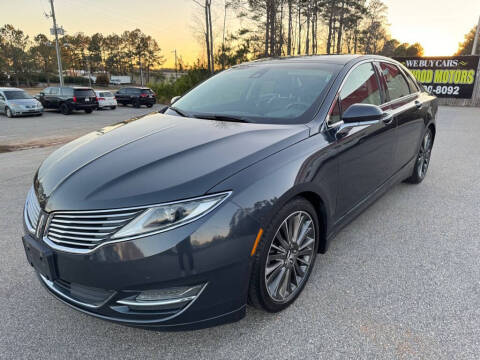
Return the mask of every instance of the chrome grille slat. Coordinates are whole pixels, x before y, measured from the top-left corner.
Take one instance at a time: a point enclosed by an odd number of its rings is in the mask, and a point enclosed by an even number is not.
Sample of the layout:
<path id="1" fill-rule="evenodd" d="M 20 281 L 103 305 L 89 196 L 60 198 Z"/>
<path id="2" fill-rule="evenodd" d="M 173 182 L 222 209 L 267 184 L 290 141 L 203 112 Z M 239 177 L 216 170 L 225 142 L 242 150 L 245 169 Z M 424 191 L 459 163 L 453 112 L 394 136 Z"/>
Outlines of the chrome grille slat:
<path id="1" fill-rule="evenodd" d="M 51 224 L 50 227 L 52 228 L 65 229 L 69 229 L 88 230 L 110 230 L 118 228 L 115 226 L 106 227 L 104 226 L 68 226 L 57 224 Z"/>
<path id="2" fill-rule="evenodd" d="M 58 244 L 62 249 L 83 250 L 87 251 L 94 248 L 103 242 L 109 240 L 113 234 L 130 221 L 145 209 L 130 209 L 120 210 L 81 211 L 55 212 L 50 216 L 46 233 L 46 237 L 52 244 Z"/>
<path id="3" fill-rule="evenodd" d="M 73 219 L 81 218 L 98 218 L 103 216 L 101 214 L 95 215 L 85 215 L 81 214 L 77 215 L 70 215 L 60 214 L 55 217 L 63 219 L 64 218 L 75 218 Z M 123 217 L 127 217 L 129 216 L 134 215 L 138 212 L 128 212 L 130 213 L 110 214 L 105 214 L 104 218 L 105 217 L 107 218 Z"/>
<path id="4" fill-rule="evenodd" d="M 102 238 L 98 239 L 97 237 L 97 239 L 89 237 L 84 237 L 86 238 L 71 236 L 67 235 L 63 235 L 55 234 L 51 232 L 49 232 L 49 238 L 53 238 L 54 237 L 58 239 L 65 239 L 82 241 L 86 241 L 91 242 L 98 243 L 98 241 L 102 240 Z"/>
<path id="5" fill-rule="evenodd" d="M 39 202 L 38 201 L 33 187 L 31 187 L 27 195 L 27 201 L 26 199 L 25 209 L 24 213 L 26 222 L 30 232 L 34 233 L 37 226 L 38 219 L 41 211 Z"/>
<path id="6" fill-rule="evenodd" d="M 97 220 L 93 221 L 73 220 L 63 220 L 53 218 L 52 223 L 71 224 L 121 224 L 125 222 L 130 219 L 114 220 Z"/>
<path id="7" fill-rule="evenodd" d="M 109 232 L 96 232 L 98 233 L 92 232 L 87 232 L 71 231 L 67 231 L 56 229 L 50 228 L 50 231 L 53 232 L 59 233 L 60 235 L 65 234 L 81 235 L 88 236 L 105 236 L 109 234 Z"/>
<path id="8" fill-rule="evenodd" d="M 89 249 L 94 247 L 98 244 L 95 244 L 81 243 L 69 241 L 58 239 L 53 239 L 49 237 L 49 239 L 55 242 L 56 243 L 62 244 L 73 245 L 72 247 L 76 248 L 77 247 L 87 248 Z"/>

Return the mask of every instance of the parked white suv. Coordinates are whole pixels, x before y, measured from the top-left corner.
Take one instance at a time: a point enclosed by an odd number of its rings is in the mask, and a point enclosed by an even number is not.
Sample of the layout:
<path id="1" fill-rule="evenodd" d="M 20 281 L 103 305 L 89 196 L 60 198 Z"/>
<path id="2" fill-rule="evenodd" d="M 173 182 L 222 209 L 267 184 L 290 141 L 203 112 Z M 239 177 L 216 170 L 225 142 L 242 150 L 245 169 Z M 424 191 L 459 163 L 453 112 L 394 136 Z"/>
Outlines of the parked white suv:
<path id="1" fill-rule="evenodd" d="M 96 90 L 95 92 L 98 99 L 98 109 L 102 109 L 106 108 L 115 109 L 117 105 L 117 102 L 115 97 L 112 92 L 108 91 L 98 91 Z"/>

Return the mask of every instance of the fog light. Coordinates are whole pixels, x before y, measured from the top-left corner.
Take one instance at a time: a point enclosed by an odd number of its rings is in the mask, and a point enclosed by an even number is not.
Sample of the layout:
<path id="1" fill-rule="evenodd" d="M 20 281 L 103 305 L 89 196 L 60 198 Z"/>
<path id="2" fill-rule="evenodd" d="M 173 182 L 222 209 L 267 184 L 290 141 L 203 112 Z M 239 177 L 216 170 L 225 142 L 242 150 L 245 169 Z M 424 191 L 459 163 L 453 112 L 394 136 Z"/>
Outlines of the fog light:
<path id="1" fill-rule="evenodd" d="M 136 301 L 141 302 L 160 301 L 167 300 L 188 298 L 192 297 L 196 297 L 201 289 L 202 289 L 203 285 L 195 285 L 197 286 L 181 287 L 176 287 L 164 289 L 152 290 L 147 290 L 142 292 L 136 296 Z"/>
<path id="2" fill-rule="evenodd" d="M 201 285 L 176 287 L 161 289 L 141 291 L 141 293 L 134 297 L 118 300 L 117 303 L 123 305 L 127 305 L 131 310 L 148 311 L 178 310 L 186 306 L 193 301 L 200 295 L 206 284 L 199 284 Z"/>

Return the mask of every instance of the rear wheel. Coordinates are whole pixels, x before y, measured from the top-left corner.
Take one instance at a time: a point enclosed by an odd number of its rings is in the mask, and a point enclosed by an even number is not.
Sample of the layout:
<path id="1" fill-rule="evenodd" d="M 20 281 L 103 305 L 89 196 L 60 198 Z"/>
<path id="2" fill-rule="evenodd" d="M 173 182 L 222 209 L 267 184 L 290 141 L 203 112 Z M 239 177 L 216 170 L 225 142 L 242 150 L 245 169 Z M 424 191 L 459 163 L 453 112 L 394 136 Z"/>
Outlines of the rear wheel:
<path id="1" fill-rule="evenodd" d="M 154 105 L 152 104 L 147 104 L 146 106 L 149 108 L 150 108 Z"/>
<path id="2" fill-rule="evenodd" d="M 429 127 L 425 134 L 420 147 L 415 164 L 412 175 L 405 181 L 413 184 L 418 184 L 422 182 L 426 176 L 430 161 L 431 153 L 433 145 L 433 135 L 432 131 Z"/>
<path id="3" fill-rule="evenodd" d="M 255 254 L 249 288 L 249 302 L 254 306 L 270 312 L 278 312 L 292 304 L 302 291 L 311 273 L 317 253 L 319 241 L 319 225 L 315 209 L 309 201 L 300 197 L 294 199 L 285 205 L 274 218 L 266 229 L 258 246 Z"/>
<path id="4" fill-rule="evenodd" d="M 61 104 L 60 108 L 60 112 L 65 115 L 69 115 L 71 112 L 71 110 L 69 106 L 65 103 Z"/>
<path id="5" fill-rule="evenodd" d="M 85 113 L 89 114 L 92 113 L 93 110 L 91 109 L 85 109 Z"/>
<path id="6" fill-rule="evenodd" d="M 5 112 L 5 113 L 8 118 L 12 118 L 13 116 L 13 114 L 10 108 L 8 107 L 6 107 Z"/>
<path id="7" fill-rule="evenodd" d="M 116 109 L 116 106 L 110 106 L 111 111 L 112 110 Z"/>

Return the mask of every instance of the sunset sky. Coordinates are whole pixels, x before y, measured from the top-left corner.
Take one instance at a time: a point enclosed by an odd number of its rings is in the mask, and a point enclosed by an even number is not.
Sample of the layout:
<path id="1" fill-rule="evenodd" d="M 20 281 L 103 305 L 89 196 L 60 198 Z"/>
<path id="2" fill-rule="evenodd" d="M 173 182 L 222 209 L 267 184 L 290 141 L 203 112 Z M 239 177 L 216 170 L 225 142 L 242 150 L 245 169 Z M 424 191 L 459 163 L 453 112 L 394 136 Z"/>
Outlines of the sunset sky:
<path id="1" fill-rule="evenodd" d="M 106 34 L 139 28 L 144 32 L 156 38 L 167 61 L 164 66 L 173 68 L 174 56 L 172 51 L 176 48 L 178 53 L 186 63 L 191 63 L 201 55 L 201 47 L 195 36 L 195 14 L 199 14 L 199 7 L 190 0 L 166 0 L 144 1 L 118 0 L 55 0 L 57 23 L 62 26 L 71 34 L 81 31 L 90 35 L 96 32 Z M 425 49 L 426 55 L 451 55 L 457 48 L 458 42 L 462 41 L 464 36 L 477 22 L 480 15 L 480 0 L 383 0 L 389 8 L 388 17 L 391 36 L 402 42 L 420 42 Z M 0 0 L 0 26 L 8 22 L 30 34 L 48 33 L 52 22 L 42 14 L 50 11 L 49 0 Z M 213 13 L 214 24 L 219 30 L 223 24 L 223 15 L 219 9 Z M 231 28 L 238 26 L 233 14 L 229 14 Z M 223 6 L 223 0 L 212 0 L 213 5 Z"/>

